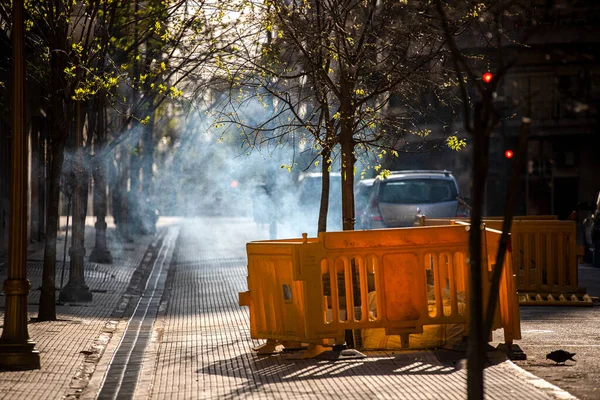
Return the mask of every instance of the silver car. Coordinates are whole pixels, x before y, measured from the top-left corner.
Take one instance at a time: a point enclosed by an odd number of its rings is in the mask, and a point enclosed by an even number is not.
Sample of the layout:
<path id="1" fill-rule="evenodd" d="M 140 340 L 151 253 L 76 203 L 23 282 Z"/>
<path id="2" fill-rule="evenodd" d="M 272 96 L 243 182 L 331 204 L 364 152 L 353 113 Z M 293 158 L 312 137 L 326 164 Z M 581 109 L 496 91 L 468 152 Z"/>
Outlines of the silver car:
<path id="1" fill-rule="evenodd" d="M 457 183 L 449 171 L 427 170 L 394 171 L 385 179 L 380 176 L 375 179 L 365 211 L 361 216 L 360 227 L 366 229 L 401 227 L 413 226 L 417 214 L 424 215 L 429 218 L 440 218 L 467 217 L 467 211 L 458 200 L 459 194 Z"/>

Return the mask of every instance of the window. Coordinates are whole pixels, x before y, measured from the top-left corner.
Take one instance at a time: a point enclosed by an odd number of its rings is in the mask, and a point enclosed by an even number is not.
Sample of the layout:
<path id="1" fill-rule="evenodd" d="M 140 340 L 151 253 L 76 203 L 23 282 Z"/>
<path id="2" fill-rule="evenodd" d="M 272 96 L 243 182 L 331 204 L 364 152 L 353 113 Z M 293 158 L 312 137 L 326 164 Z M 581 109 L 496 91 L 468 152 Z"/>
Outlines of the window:
<path id="1" fill-rule="evenodd" d="M 434 203 L 450 201 L 454 201 L 458 195 L 456 187 L 453 181 L 442 179 L 409 179 L 405 180 L 391 180 L 383 183 L 380 193 L 380 202 L 383 203 L 409 204 Z"/>

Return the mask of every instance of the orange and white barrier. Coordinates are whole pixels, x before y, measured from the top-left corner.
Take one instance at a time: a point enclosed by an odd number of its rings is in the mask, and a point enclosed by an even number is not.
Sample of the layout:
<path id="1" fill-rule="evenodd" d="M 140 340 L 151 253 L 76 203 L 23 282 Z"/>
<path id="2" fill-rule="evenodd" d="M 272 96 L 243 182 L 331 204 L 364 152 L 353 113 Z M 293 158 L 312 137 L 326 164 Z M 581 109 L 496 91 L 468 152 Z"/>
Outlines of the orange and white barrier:
<path id="1" fill-rule="evenodd" d="M 469 295 L 467 258 L 469 233 L 466 226 L 450 226 L 407 228 L 323 233 L 317 238 L 252 242 L 247 244 L 248 264 L 248 291 L 240 294 L 240 305 L 250 306 L 251 336 L 256 339 L 268 339 L 268 343 L 258 351 L 269 352 L 279 345 L 311 344 L 305 356 L 313 356 L 324 350 L 322 346 L 344 343 L 344 330 L 385 329 L 386 335 L 400 335 L 403 347 L 410 347 L 409 335 L 423 333 L 424 327 L 469 325 L 468 303 Z M 520 337 L 519 312 L 512 272 L 511 258 L 507 257 L 500 293 L 500 300 L 492 329 L 503 328 L 507 344 Z M 485 234 L 489 248 L 483 260 L 492 260 L 491 253 L 499 238 L 499 231 L 488 230 Z M 482 275 L 491 279 L 492 262 L 483 262 L 482 267 L 487 272 Z M 490 279 L 484 279 L 483 287 L 486 300 L 490 289 Z"/>
<path id="2" fill-rule="evenodd" d="M 554 298 L 565 297 L 571 299 L 573 295 L 584 296 L 585 288 L 579 287 L 578 274 L 578 264 L 579 246 L 577 245 L 576 222 L 569 220 L 559 220 L 554 216 L 530 216 L 524 217 L 518 216 L 513 220 L 511 232 L 512 260 L 517 279 L 517 287 L 521 300 L 521 304 L 550 305 L 575 305 L 577 301 L 541 301 L 539 297 L 546 298 L 550 296 Z M 439 226 L 468 223 L 468 220 L 434 219 L 425 218 L 423 222 L 424 226 Z M 486 227 L 501 230 L 503 222 L 501 218 L 486 218 L 483 222 Z M 584 300 L 584 306 L 592 303 Z M 534 304 L 530 298 L 537 298 Z"/>

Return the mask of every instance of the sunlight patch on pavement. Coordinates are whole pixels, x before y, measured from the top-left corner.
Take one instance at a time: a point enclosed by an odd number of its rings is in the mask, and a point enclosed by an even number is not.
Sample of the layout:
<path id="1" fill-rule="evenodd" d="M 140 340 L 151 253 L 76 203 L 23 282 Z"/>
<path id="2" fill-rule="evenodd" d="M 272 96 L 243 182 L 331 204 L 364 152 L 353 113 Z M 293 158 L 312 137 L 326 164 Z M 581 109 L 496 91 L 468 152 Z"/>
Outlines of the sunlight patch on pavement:
<path id="1" fill-rule="evenodd" d="M 411 364 L 394 370 L 394 372 L 411 372 L 411 373 L 423 371 L 432 372 L 449 372 L 455 370 L 455 368 L 429 364 L 420 362 L 415 362 Z"/>

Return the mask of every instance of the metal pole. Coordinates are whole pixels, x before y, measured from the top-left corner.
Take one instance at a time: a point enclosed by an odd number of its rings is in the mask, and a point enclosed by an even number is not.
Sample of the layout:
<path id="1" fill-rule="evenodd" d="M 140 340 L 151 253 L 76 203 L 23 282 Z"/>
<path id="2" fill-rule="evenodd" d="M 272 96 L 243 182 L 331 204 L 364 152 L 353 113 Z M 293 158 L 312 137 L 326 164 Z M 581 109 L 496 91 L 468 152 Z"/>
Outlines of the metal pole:
<path id="1" fill-rule="evenodd" d="M 27 299 L 31 284 L 27 279 L 27 227 L 28 217 L 27 213 L 28 189 L 28 150 L 25 126 L 25 80 L 23 0 L 13 0 L 13 11 L 12 44 L 13 48 L 12 111 L 12 148 L 9 255 L 8 275 L 3 287 L 6 298 L 3 332 L 0 338 L 0 370 L 40 369 L 40 358 L 34 342 L 30 338 L 28 332 L 28 320 Z"/>
<path id="2" fill-rule="evenodd" d="M 111 253 L 107 246 L 106 234 L 107 226 L 106 220 L 107 208 L 106 180 L 105 176 L 106 162 L 103 158 L 93 163 L 93 178 L 94 182 L 93 189 L 93 207 L 96 218 L 95 229 L 95 245 L 90 255 L 89 260 L 94 262 L 111 264 L 113 260 Z M 100 97 L 96 104 L 97 108 L 96 139 L 100 144 L 98 149 L 95 149 L 96 157 L 101 149 L 105 142 L 105 107 L 104 98 Z"/>
<path id="3" fill-rule="evenodd" d="M 92 294 L 85 282 L 84 273 L 84 258 L 86 250 L 84 246 L 85 212 L 85 206 L 86 198 L 84 198 L 86 181 L 85 176 L 87 172 L 83 163 L 83 150 L 82 146 L 83 136 L 83 123 L 81 105 L 78 101 L 77 108 L 75 134 L 75 178 L 74 187 L 72 195 L 72 216 L 73 214 L 71 247 L 69 251 L 70 260 L 69 279 L 66 286 L 60 291 L 59 297 L 59 301 L 64 303 L 81 302 L 88 302 L 92 301 Z"/>

